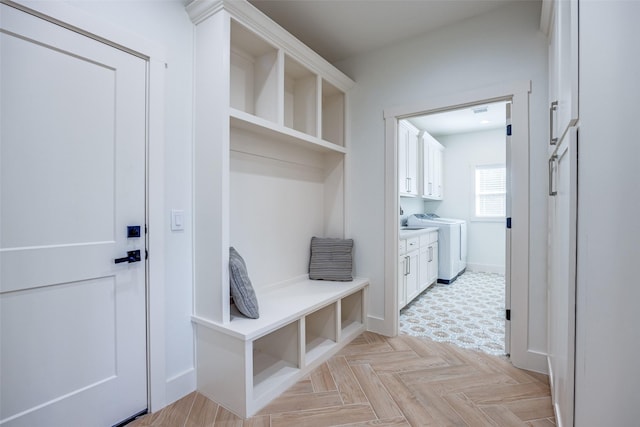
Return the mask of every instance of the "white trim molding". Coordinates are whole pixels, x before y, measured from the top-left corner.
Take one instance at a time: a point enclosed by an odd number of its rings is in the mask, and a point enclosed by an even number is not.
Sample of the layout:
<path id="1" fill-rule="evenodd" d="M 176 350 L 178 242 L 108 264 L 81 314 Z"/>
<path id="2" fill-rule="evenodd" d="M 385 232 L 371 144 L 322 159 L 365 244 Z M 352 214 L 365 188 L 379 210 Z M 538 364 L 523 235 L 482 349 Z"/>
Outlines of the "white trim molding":
<path id="1" fill-rule="evenodd" d="M 529 95 L 531 91 L 531 80 L 512 83 L 501 84 L 480 89 L 426 100 L 418 104 L 393 107 L 384 111 L 385 129 L 385 298 L 384 319 L 369 319 L 369 329 L 391 336 L 398 335 L 397 282 L 399 232 L 397 218 L 399 207 L 397 160 L 398 156 L 397 143 L 397 132 L 398 120 L 403 118 L 461 108 L 479 104 L 497 101 L 512 101 L 512 130 L 511 147 L 507 151 L 509 158 L 507 162 L 511 175 L 511 214 L 512 220 L 510 253 L 507 257 L 507 262 L 511 262 L 510 274 L 511 292 L 507 305 L 511 310 L 510 354 L 512 363 L 518 367 L 546 373 L 546 356 L 529 348 L 529 142 Z"/>

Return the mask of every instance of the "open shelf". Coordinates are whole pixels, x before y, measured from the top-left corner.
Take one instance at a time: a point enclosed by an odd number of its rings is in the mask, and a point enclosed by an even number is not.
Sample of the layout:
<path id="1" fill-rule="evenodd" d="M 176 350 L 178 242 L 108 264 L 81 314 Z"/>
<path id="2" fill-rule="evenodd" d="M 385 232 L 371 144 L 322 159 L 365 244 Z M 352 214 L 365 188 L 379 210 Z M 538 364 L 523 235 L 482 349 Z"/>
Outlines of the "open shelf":
<path id="1" fill-rule="evenodd" d="M 346 153 L 345 147 L 334 144 L 302 132 L 289 128 L 277 125 L 277 124 L 268 120 L 257 117 L 235 108 L 230 108 L 230 123 L 233 128 L 248 130 L 257 134 L 270 138 L 276 138 L 285 143 L 301 145 L 313 150 L 324 152 Z"/>
<path id="2" fill-rule="evenodd" d="M 318 76 L 290 57 L 285 54 L 284 75 L 284 123 L 286 127 L 293 129 L 312 136 L 318 137 Z"/>
<path id="3" fill-rule="evenodd" d="M 345 117 L 345 96 L 343 92 L 330 83 L 323 79 L 322 84 L 322 139 L 344 147 Z"/>
<path id="4" fill-rule="evenodd" d="M 296 321 L 280 328 L 254 341 L 253 342 L 253 378 L 254 396 L 257 397 L 296 374 L 300 367 L 299 363 L 298 346 L 299 348 L 298 322 Z"/>
<path id="5" fill-rule="evenodd" d="M 230 100 L 231 107 L 273 122 L 278 122 L 278 96 L 278 50 L 241 24 L 231 19 Z"/>
<path id="6" fill-rule="evenodd" d="M 337 340 L 337 331 L 336 302 L 328 306 L 309 314 L 305 319 L 305 334 L 306 364 L 310 363 L 322 355 L 327 353 L 330 348 L 336 344 Z"/>
<path id="7" fill-rule="evenodd" d="M 364 290 L 360 290 L 350 295 L 345 297 L 341 301 L 341 308 L 340 312 L 341 316 L 341 333 L 343 337 L 346 337 L 361 329 L 363 327 L 364 323 L 363 302 L 364 300 L 363 296 Z"/>

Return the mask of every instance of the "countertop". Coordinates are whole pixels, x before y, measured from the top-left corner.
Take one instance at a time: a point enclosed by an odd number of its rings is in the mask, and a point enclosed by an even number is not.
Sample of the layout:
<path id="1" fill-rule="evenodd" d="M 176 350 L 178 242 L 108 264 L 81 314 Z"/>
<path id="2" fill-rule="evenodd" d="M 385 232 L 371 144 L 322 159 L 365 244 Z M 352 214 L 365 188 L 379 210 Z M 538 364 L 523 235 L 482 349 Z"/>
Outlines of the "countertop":
<path id="1" fill-rule="evenodd" d="M 424 234 L 430 232 L 437 231 L 439 227 L 431 227 L 419 229 L 409 229 L 406 227 L 401 227 L 399 231 L 399 239 L 406 239 L 419 236 L 419 235 Z"/>

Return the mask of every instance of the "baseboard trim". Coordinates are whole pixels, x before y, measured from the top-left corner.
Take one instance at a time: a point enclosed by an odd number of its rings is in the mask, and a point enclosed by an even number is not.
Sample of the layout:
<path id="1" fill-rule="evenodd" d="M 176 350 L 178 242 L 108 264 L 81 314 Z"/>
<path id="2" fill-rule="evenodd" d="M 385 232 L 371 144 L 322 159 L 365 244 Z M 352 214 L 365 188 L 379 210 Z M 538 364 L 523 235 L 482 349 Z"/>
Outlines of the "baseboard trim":
<path id="1" fill-rule="evenodd" d="M 479 272 L 499 274 L 505 275 L 505 266 L 497 265 L 479 264 L 467 263 L 467 270 L 471 272 Z"/>
<path id="2" fill-rule="evenodd" d="M 369 315 L 367 318 L 367 330 L 371 332 L 378 333 L 378 334 L 390 337 L 395 335 L 393 331 L 389 329 L 389 322 L 385 322 L 385 319 Z"/>
<path id="3" fill-rule="evenodd" d="M 166 404 L 167 406 L 172 403 L 191 393 L 196 390 L 197 383 L 196 378 L 196 372 L 194 367 L 166 380 Z"/>

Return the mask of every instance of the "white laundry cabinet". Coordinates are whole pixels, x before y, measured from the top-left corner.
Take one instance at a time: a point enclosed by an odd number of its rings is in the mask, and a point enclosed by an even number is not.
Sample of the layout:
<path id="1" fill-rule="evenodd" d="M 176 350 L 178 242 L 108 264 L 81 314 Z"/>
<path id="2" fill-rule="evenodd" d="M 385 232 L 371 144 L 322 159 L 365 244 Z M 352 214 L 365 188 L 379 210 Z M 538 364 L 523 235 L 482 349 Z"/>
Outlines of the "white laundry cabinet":
<path id="1" fill-rule="evenodd" d="M 434 227 L 417 230 L 400 230 L 399 251 L 398 284 L 398 308 L 401 309 L 407 305 L 417 296 L 437 281 L 438 271 L 438 229 Z"/>

